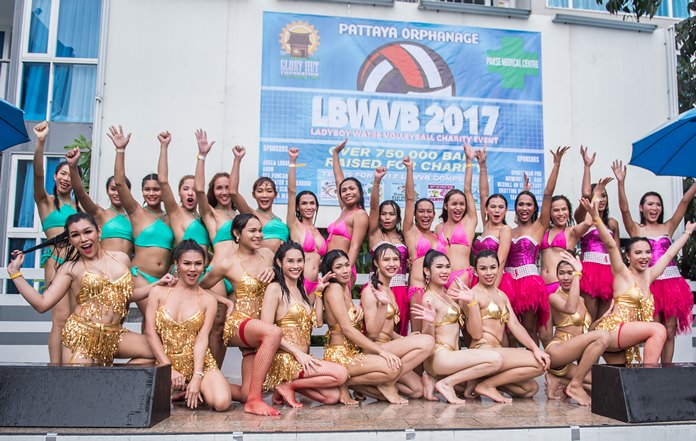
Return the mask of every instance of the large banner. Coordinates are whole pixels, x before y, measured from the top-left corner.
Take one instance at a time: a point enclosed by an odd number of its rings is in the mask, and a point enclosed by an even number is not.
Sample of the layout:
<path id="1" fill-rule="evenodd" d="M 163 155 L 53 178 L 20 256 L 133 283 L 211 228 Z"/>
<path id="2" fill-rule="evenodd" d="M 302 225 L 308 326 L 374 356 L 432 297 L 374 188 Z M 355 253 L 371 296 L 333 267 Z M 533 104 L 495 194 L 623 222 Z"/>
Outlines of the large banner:
<path id="1" fill-rule="evenodd" d="M 405 170 L 401 162 L 405 156 L 413 157 L 415 186 L 419 197 L 429 197 L 438 205 L 451 188 L 463 188 L 465 165 L 462 144 L 469 143 L 476 148 L 487 147 L 490 193 L 499 192 L 511 199 L 522 189 L 524 172 L 529 176 L 535 193 L 541 193 L 544 181 L 541 58 L 540 33 L 466 27 L 266 12 L 264 16 L 259 173 L 274 179 L 279 187 L 279 203 L 287 200 L 287 148 L 299 147 L 298 190 L 309 189 L 316 193 L 321 204 L 338 205 L 332 166 L 332 147 L 347 138 L 349 143 L 340 156 L 345 176 L 356 176 L 365 186 L 366 195 L 371 189 L 374 167 L 383 166 L 390 170 L 383 180 L 381 198 L 404 202 Z M 478 195 L 478 175 L 475 167 L 474 191 Z"/>

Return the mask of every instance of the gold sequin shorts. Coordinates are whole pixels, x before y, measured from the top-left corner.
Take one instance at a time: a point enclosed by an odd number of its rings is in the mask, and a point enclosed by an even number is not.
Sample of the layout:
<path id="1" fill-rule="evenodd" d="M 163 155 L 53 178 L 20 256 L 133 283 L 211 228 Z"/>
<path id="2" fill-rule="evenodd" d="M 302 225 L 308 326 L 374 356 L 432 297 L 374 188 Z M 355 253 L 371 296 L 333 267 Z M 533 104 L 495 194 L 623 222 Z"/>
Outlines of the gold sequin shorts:
<path id="1" fill-rule="evenodd" d="M 239 336 L 245 347 L 251 347 L 246 340 L 244 333 L 244 328 L 246 324 L 251 318 L 247 315 L 234 311 L 226 320 L 224 324 L 223 341 L 226 346 L 232 346 L 232 338 L 238 336 Z"/>
<path id="2" fill-rule="evenodd" d="M 323 360 L 334 362 L 346 368 L 352 366 L 361 365 L 364 361 L 365 355 L 355 348 L 344 345 L 326 345 Z"/>
<path id="3" fill-rule="evenodd" d="M 279 350 L 275 355 L 266 377 L 263 387 L 264 391 L 268 391 L 280 384 L 286 382 L 290 382 L 302 376 L 303 372 L 303 366 L 290 354 Z"/>
<path id="4" fill-rule="evenodd" d="M 171 362 L 172 368 L 182 374 L 187 382 L 191 381 L 194 371 L 194 364 L 193 353 L 188 354 L 167 354 L 167 356 Z M 218 369 L 217 364 L 210 350 L 208 349 L 205 354 L 203 372 L 206 373 L 209 371 Z"/>
<path id="5" fill-rule="evenodd" d="M 102 324 L 93 322 L 73 313 L 69 317 L 63 329 L 61 339 L 63 346 L 69 349 L 74 353 L 73 357 L 79 354 L 85 357 L 92 359 L 95 364 L 107 365 L 111 365 L 118 351 L 123 334 L 128 331 L 119 324 Z"/>

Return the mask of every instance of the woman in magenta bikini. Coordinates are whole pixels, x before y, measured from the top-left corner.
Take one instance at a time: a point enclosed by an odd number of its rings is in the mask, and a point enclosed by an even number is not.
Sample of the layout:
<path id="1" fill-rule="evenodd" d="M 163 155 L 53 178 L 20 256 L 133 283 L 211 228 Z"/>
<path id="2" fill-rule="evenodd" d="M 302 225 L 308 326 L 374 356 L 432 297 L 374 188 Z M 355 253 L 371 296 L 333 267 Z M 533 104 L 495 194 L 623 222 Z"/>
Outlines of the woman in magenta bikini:
<path id="1" fill-rule="evenodd" d="M 441 217 L 444 222 L 436 227 L 435 232 L 441 247 L 445 247 L 447 256 L 450 260 L 451 268 L 450 278 L 446 286 L 448 288 L 457 278 L 465 286 L 471 286 L 473 279 L 473 268 L 468 264 L 471 251 L 471 243 L 470 238 L 474 237 L 477 220 L 475 202 L 472 192 L 473 166 L 474 150 L 466 143 L 464 147 L 466 159 L 464 192 L 456 189 L 450 190 L 444 198 Z"/>
<path id="2" fill-rule="evenodd" d="M 345 178 L 340 163 L 339 155 L 347 143 L 347 139 L 333 148 L 333 169 L 338 195 L 339 203 L 342 210 L 337 220 L 327 226 L 327 230 L 329 234 L 327 240 L 328 250 L 339 249 L 344 251 L 349 257 L 352 274 L 351 284 L 355 283 L 355 279 L 357 275 L 356 263 L 361 245 L 367 232 L 368 224 L 368 216 L 364 209 L 364 198 L 362 184 L 355 178 L 351 177 Z"/>
<path id="3" fill-rule="evenodd" d="M 611 268 L 611 264 L 608 251 L 599 237 L 599 233 L 594 224 L 580 239 L 581 254 L 580 259 L 583 266 L 583 276 L 580 280 L 580 290 L 589 314 L 593 321 L 603 316 L 610 306 L 613 298 L 613 284 L 614 278 Z M 591 167 L 596 157 L 596 153 L 590 155 L 586 147 L 581 146 L 580 150 L 583 158 L 584 166 L 582 185 L 582 197 L 588 199 L 597 199 L 599 212 L 602 220 L 615 240 L 617 247 L 620 247 L 618 222 L 613 218 L 609 217 L 608 199 L 606 190 L 601 188 L 597 191 L 597 184 L 591 184 Z M 576 222 L 583 222 L 587 213 L 581 203 L 576 210 L 575 215 Z"/>
<path id="4" fill-rule="evenodd" d="M 546 325 L 550 315 L 549 303 L 544 281 L 538 273 L 536 264 L 542 238 L 550 223 L 551 200 L 555 187 L 562 157 L 570 147 L 560 147 L 552 152 L 553 158 L 553 166 L 544 191 L 540 216 L 537 200 L 533 193 L 526 191 L 520 192 L 515 201 L 516 222 L 518 226 L 512 230 L 512 242 L 506 263 L 505 271 L 512 276 L 514 293 L 510 298 L 512 308 L 531 337 L 538 343 L 539 339 L 545 343 L 551 340 L 551 329 Z"/>
<path id="5" fill-rule="evenodd" d="M 319 206 L 318 199 L 312 191 L 307 190 L 297 193 L 296 186 L 296 170 L 299 148 L 290 148 L 288 152 L 289 156 L 288 187 L 288 205 L 286 222 L 290 230 L 290 239 L 302 246 L 304 253 L 304 260 L 303 281 L 305 292 L 314 308 L 318 327 L 323 326 L 323 308 L 321 294 L 314 295 L 319 283 L 319 270 L 321 259 L 327 252 L 327 243 L 314 224 Z"/>
<path id="6" fill-rule="evenodd" d="M 696 194 L 696 182 L 692 185 L 679 202 L 672 217 L 664 222 L 663 201 L 661 195 L 655 192 L 646 192 L 640 200 L 640 223 L 634 221 L 629 210 L 625 189 L 626 168 L 621 161 L 614 161 L 612 168 L 617 179 L 619 191 L 619 204 L 624 225 L 630 237 L 645 237 L 650 243 L 652 250 L 651 267 L 664 255 L 672 243 L 672 236 L 683 219 L 689 203 Z M 675 261 L 671 261 L 666 268 L 650 285 L 650 290 L 654 296 L 656 320 L 665 325 L 667 337 L 662 353 L 662 363 L 668 363 L 672 361 L 674 350 L 674 339 L 677 332 L 681 334 L 690 331 L 692 320 L 693 296 L 687 283 L 680 273 Z"/>
<path id="7" fill-rule="evenodd" d="M 482 234 L 475 239 L 472 245 L 472 251 L 474 258 L 482 251 L 487 249 L 495 252 L 500 263 L 500 273 L 495 285 L 509 297 L 513 294 L 512 278 L 509 274 L 502 270 L 505 266 L 511 244 L 512 230 L 506 223 L 505 217 L 508 209 L 508 202 L 504 195 L 497 193 L 489 196 L 489 189 L 487 171 L 487 153 L 485 149 L 476 151 L 476 158 L 479 164 L 479 172 L 480 212 L 484 226 Z M 479 281 L 475 275 L 472 287 Z"/>
<path id="8" fill-rule="evenodd" d="M 408 252 L 401 227 L 401 210 L 398 204 L 392 200 L 386 200 L 379 204 L 380 187 L 381 181 L 387 172 L 387 168 L 379 167 L 375 169 L 373 188 L 370 197 L 370 208 L 368 230 L 368 238 L 371 255 L 381 245 L 387 243 L 393 245 L 399 252 L 400 269 L 390 280 L 389 287 L 394 296 L 399 313 L 397 332 L 404 337 L 408 334 L 410 311 L 408 293 Z"/>
<path id="9" fill-rule="evenodd" d="M 423 295 L 426 290 L 426 282 L 423 273 L 423 263 L 425 255 L 431 248 L 443 253 L 447 250 L 438 242 L 437 237 L 430 229 L 435 216 L 435 211 L 433 202 L 426 198 L 422 198 L 416 201 L 416 196 L 413 173 L 413 162 L 409 156 L 403 160 L 406 171 L 405 197 L 406 203 L 404 217 L 403 232 L 411 263 L 409 274 L 409 280 L 408 297 L 410 306 L 422 304 Z M 411 332 L 421 331 L 421 320 L 410 316 Z"/>

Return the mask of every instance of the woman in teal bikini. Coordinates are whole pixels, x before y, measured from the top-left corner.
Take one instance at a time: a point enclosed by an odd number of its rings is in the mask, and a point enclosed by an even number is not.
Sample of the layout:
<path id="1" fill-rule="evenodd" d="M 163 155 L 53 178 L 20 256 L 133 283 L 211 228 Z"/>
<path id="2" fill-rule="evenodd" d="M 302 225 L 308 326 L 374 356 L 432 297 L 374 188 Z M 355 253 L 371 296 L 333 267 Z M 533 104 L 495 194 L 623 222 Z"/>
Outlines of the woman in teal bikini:
<path id="1" fill-rule="evenodd" d="M 111 126 L 107 135 L 114 143 L 116 150 L 114 180 L 120 200 L 128 215 L 132 226 L 134 241 L 134 256 L 132 260 L 132 273 L 134 277 L 134 287 L 139 287 L 153 283 L 166 274 L 170 266 L 171 251 L 174 245 L 174 235 L 171 229 L 164 221 L 165 215 L 161 208 L 161 191 L 156 174 L 147 175 L 142 181 L 143 198 L 145 202 L 143 207 L 136 201 L 127 187 L 125 171 L 125 153 L 131 134 L 124 135 L 122 127 Z M 147 305 L 146 299 L 137 302 L 140 310 L 144 313 Z M 170 138 L 169 134 L 159 134 L 160 142 L 169 142 Z"/>
<path id="2" fill-rule="evenodd" d="M 259 218 L 262 226 L 263 238 L 262 246 L 267 248 L 274 252 L 279 248 L 280 244 L 288 240 L 289 234 L 288 227 L 272 211 L 274 201 L 278 193 L 274 181 L 267 177 L 259 177 L 253 184 L 253 197 L 258 204 L 258 208 L 254 209 L 250 207 L 246 200 L 239 192 L 240 167 L 241 161 L 245 154 L 245 148 L 241 146 L 235 146 L 233 150 L 234 158 L 232 170 L 230 177 L 230 191 L 233 202 L 238 209 L 240 213 L 245 213 L 252 214 Z"/>
<path id="3" fill-rule="evenodd" d="M 108 251 L 119 251 L 131 257 L 133 252 L 133 233 L 128 215 L 120 201 L 113 175 L 107 179 L 106 188 L 111 204 L 107 209 L 101 207 L 93 201 L 83 187 L 78 170 L 78 163 L 80 156 L 80 152 L 77 147 L 67 153 L 66 157 L 69 167 L 71 184 L 76 197 L 85 211 L 93 216 L 100 228 L 101 247 Z M 126 178 L 125 182 L 128 189 L 131 189 L 130 181 Z"/>
<path id="4" fill-rule="evenodd" d="M 55 185 L 53 194 L 49 195 L 45 190 L 44 151 L 44 144 L 49 131 L 47 122 L 41 122 L 34 127 L 34 131 L 37 141 L 33 159 L 34 181 L 34 198 L 39 214 L 44 232 L 48 239 L 54 238 L 64 231 L 66 219 L 71 215 L 76 213 L 79 208 L 77 201 L 72 200 L 71 193 L 72 188 L 68 164 L 64 162 L 58 164 L 54 175 Z M 71 310 L 70 296 L 65 296 L 52 307 L 52 325 L 48 342 L 50 363 L 61 363 L 62 352 L 61 334 Z M 54 278 L 57 264 L 62 262 L 65 256 L 52 248 L 46 248 L 46 252 L 42 253 L 40 261 L 45 271 L 45 283 L 48 288 Z"/>
<path id="5" fill-rule="evenodd" d="M 199 129 L 195 134 L 199 151 L 195 173 L 195 188 L 201 219 L 210 235 L 212 247 L 214 252 L 212 260 L 204 273 L 204 275 L 225 257 L 232 255 L 237 251 L 237 245 L 234 241 L 231 230 L 232 222 L 236 215 L 229 190 L 229 173 L 218 173 L 211 179 L 207 195 L 205 191 L 205 158 L 215 142 L 208 142 L 206 132 Z M 227 313 L 227 307 L 224 303 L 218 302 L 217 314 L 209 336 L 209 346 L 218 366 L 222 366 L 226 352 L 226 347 L 223 341 L 224 324 Z M 219 298 L 227 298 L 233 291 L 232 284 L 224 278 L 209 290 Z"/>

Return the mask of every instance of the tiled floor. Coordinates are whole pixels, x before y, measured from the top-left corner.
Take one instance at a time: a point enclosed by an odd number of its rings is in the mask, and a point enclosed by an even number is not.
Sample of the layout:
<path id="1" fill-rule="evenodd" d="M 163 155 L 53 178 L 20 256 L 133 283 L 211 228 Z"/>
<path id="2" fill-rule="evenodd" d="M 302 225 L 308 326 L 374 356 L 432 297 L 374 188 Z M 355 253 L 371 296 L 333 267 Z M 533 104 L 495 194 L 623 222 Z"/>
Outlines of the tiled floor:
<path id="1" fill-rule="evenodd" d="M 413 400 L 407 405 L 390 405 L 369 399 L 357 407 L 347 407 L 342 405 L 324 406 L 307 403 L 305 408 L 299 409 L 282 407 L 280 417 L 261 417 L 244 413 L 241 405 L 235 404 L 233 409 L 221 414 L 207 409 L 192 411 L 179 404 L 174 406 L 171 417 L 149 429 L 58 429 L 0 428 L 0 434 L 40 433 L 55 432 L 62 434 L 141 434 L 263 432 L 383 431 L 413 429 L 420 430 L 554 427 L 624 425 L 622 422 L 592 414 L 589 408 L 576 406 L 567 402 L 547 401 L 541 391 L 534 399 L 517 399 L 511 404 L 496 404 L 489 400 L 471 401 L 464 405 L 450 405 L 443 402 L 429 402 L 421 400 Z"/>

